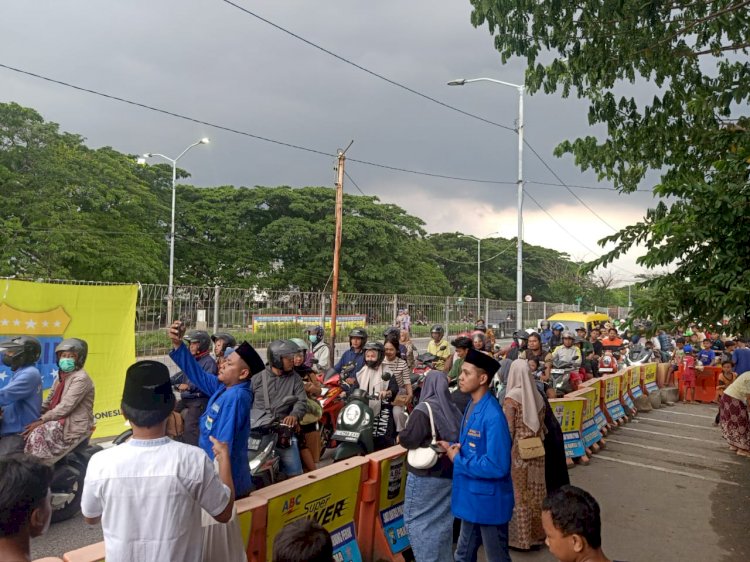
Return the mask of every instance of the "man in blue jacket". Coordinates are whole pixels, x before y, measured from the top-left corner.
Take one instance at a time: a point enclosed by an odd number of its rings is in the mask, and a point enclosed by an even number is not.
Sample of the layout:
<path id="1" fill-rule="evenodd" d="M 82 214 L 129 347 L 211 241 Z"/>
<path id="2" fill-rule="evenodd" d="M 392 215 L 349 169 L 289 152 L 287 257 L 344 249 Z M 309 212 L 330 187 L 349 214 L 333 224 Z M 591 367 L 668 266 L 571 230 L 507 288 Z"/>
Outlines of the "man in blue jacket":
<path id="1" fill-rule="evenodd" d="M 248 496 L 252 487 L 247 448 L 250 428 L 250 411 L 252 407 L 253 395 L 250 384 L 250 378 L 266 368 L 260 357 L 248 342 L 242 342 L 222 364 L 218 376 L 205 372 L 183 342 L 184 328 L 180 322 L 174 322 L 168 332 L 174 348 L 170 353 L 170 357 L 183 371 L 188 379 L 202 392 L 210 397 L 205 411 L 200 419 L 200 434 L 198 444 L 213 461 L 214 455 L 211 437 L 228 445 L 230 456 L 230 463 L 236 498 Z"/>
<path id="2" fill-rule="evenodd" d="M 22 434 L 26 426 L 39 419 L 41 413 L 42 397 L 42 381 L 40 371 L 33 365 L 39 360 L 41 353 L 41 344 L 36 338 L 29 336 L 18 336 L 0 344 L 0 353 L 3 365 L 10 368 L 12 373 L 8 382 L 0 391 L 0 408 L 2 408 L 2 418 L 0 422 L 0 456 L 23 451 L 25 443 Z"/>
<path id="3" fill-rule="evenodd" d="M 364 329 L 360 328 L 355 328 L 350 332 L 349 337 L 350 349 L 344 352 L 338 362 L 334 367 L 335 372 L 341 374 L 344 367 L 350 364 L 354 365 L 353 369 L 348 369 L 344 378 L 351 384 L 356 380 L 356 375 L 364 366 L 364 357 L 363 346 L 367 343 L 368 335 Z"/>
<path id="4" fill-rule="evenodd" d="M 499 403 L 489 391 L 489 382 L 501 365 L 491 357 L 475 350 L 469 350 L 463 364 L 459 380 L 459 390 L 471 395 L 472 400 L 467 406 L 462 422 L 459 443 L 440 442 L 454 465 L 452 496 L 452 514 L 461 521 L 461 529 L 455 554 L 455 562 L 476 561 L 479 547 L 483 543 L 488 562 L 510 562 L 508 539 L 508 523 L 513 515 L 514 495 L 510 473 L 511 465 L 511 438 L 505 417 Z"/>

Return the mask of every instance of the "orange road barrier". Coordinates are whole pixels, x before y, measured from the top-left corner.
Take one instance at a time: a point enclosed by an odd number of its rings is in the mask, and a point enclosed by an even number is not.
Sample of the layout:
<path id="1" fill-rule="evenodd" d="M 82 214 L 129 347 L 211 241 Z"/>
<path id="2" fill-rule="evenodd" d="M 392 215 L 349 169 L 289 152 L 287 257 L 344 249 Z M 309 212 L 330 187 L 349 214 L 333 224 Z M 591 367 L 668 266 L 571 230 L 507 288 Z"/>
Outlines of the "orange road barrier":
<path id="1" fill-rule="evenodd" d="M 46 558 L 36 559 L 32 562 L 61 562 L 63 561 L 59 558 L 55 557 L 44 557 Z"/>
<path id="2" fill-rule="evenodd" d="M 358 534 L 363 559 L 370 560 L 404 562 L 403 552 L 410 548 L 409 538 L 405 528 L 403 513 L 407 471 L 406 466 L 406 449 L 398 445 L 369 455 L 369 477 L 363 487 L 363 497 L 360 507 Z"/>
<path id="3" fill-rule="evenodd" d="M 713 366 L 705 366 L 702 371 L 696 370 L 696 383 L 695 400 L 699 402 L 710 403 L 716 402 L 718 396 L 716 391 L 716 387 L 721 368 Z M 686 400 L 683 379 L 683 365 L 680 365 L 677 375 L 680 400 Z"/>
<path id="4" fill-rule="evenodd" d="M 314 519 L 331 533 L 334 549 L 334 561 L 359 562 L 363 559 L 358 542 L 357 532 L 363 529 L 358 523 L 363 484 L 368 478 L 369 459 L 361 457 L 355 457 L 273 485 L 253 493 L 253 497 L 266 503 L 265 528 L 262 533 L 254 527 L 261 522 L 254 517 L 252 523 L 252 537 L 258 537 L 257 542 L 248 549 L 248 561 L 261 562 L 272 560 L 273 539 L 286 524 L 304 517 Z M 364 529 L 365 534 L 371 531 Z"/>
<path id="5" fill-rule="evenodd" d="M 563 398 L 553 399 L 549 399 L 553 413 L 558 420 L 561 426 L 563 434 L 566 458 L 571 459 L 580 458 L 583 463 L 588 463 L 585 447 L 581 432 L 583 413 L 586 399 L 578 397 L 569 397 L 569 395 Z"/>
<path id="6" fill-rule="evenodd" d="M 575 391 L 566 395 L 566 397 L 575 398 L 581 398 L 585 400 L 582 415 L 581 429 L 580 433 L 585 447 L 588 454 L 599 451 L 599 442 L 602 441 L 602 434 L 595 418 L 595 411 L 598 406 L 598 396 L 597 385 L 594 386 L 582 387 Z"/>
<path id="7" fill-rule="evenodd" d="M 656 366 L 656 383 L 659 388 L 663 388 L 672 384 L 672 382 L 670 379 L 670 372 L 672 367 L 672 363 L 657 363 Z"/>

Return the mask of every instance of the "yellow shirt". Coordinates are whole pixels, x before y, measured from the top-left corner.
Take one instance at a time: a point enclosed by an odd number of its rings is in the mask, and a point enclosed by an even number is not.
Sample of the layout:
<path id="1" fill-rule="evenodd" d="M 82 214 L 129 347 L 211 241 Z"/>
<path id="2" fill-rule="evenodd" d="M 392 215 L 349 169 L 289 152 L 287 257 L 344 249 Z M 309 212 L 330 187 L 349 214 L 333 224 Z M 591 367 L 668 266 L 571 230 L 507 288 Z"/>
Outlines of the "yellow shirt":
<path id="1" fill-rule="evenodd" d="M 442 370 L 447 359 L 452 353 L 448 342 L 444 339 L 437 343 L 431 339 L 428 345 L 427 352 L 437 356 L 439 359 L 436 363 L 434 368 L 438 370 Z"/>

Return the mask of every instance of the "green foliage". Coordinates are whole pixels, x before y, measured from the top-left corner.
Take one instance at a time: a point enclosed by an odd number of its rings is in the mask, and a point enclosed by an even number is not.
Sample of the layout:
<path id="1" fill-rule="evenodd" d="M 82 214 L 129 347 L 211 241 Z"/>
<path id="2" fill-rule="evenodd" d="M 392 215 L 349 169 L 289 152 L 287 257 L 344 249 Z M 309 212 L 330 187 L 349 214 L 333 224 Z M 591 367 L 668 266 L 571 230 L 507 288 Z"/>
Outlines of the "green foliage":
<path id="1" fill-rule="evenodd" d="M 750 42 L 750 11 L 746 0 L 677 3 L 669 1 L 603 0 L 537 2 L 530 0 L 473 0 L 472 22 L 476 27 L 486 23 L 504 62 L 512 56 L 526 57 L 528 65 L 526 81 L 529 91 L 561 92 L 589 99 L 589 125 L 604 124 L 607 133 L 604 141 L 592 136 L 561 143 L 556 154 L 571 153 L 582 170 L 591 169 L 624 192 L 634 191 L 651 170 L 662 175 L 653 192 L 662 199 L 641 221 L 600 242 L 615 242 L 615 248 L 590 265 L 589 269 L 608 264 L 636 244 L 644 244 L 648 252 L 638 263 L 649 268 L 667 268 L 670 272 L 643 282 L 647 290 L 636 302 L 635 317 L 650 317 L 658 324 L 666 325 L 692 319 L 714 324 L 727 316 L 733 328 L 747 332 L 750 328 L 750 226 L 748 170 L 750 151 L 750 120 L 742 116 L 750 95 L 750 66 L 746 55 Z M 634 97 L 616 95 L 615 91 L 627 91 L 628 83 L 651 87 L 653 98 L 645 104 Z"/>

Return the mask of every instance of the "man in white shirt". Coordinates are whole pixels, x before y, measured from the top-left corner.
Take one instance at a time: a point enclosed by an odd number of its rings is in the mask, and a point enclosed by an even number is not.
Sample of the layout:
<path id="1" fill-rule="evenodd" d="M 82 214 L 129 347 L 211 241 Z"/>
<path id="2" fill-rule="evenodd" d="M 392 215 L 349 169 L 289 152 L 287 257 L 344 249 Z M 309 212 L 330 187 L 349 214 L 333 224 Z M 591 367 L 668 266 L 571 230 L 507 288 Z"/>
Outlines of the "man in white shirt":
<path id="1" fill-rule="evenodd" d="M 201 508 L 222 524 L 230 520 L 234 502 L 234 492 L 227 444 L 212 439 L 218 472 L 202 449 L 173 441 L 165 436 L 167 418 L 173 409 L 175 400 L 166 365 L 155 361 L 139 361 L 127 370 L 121 409 L 133 428 L 133 438 L 124 444 L 96 453 L 90 460 L 86 474 L 81 506 L 84 518 L 88 524 L 102 523 L 107 562 L 149 562 L 154 561 L 201 562 L 203 533 L 201 526 Z"/>

